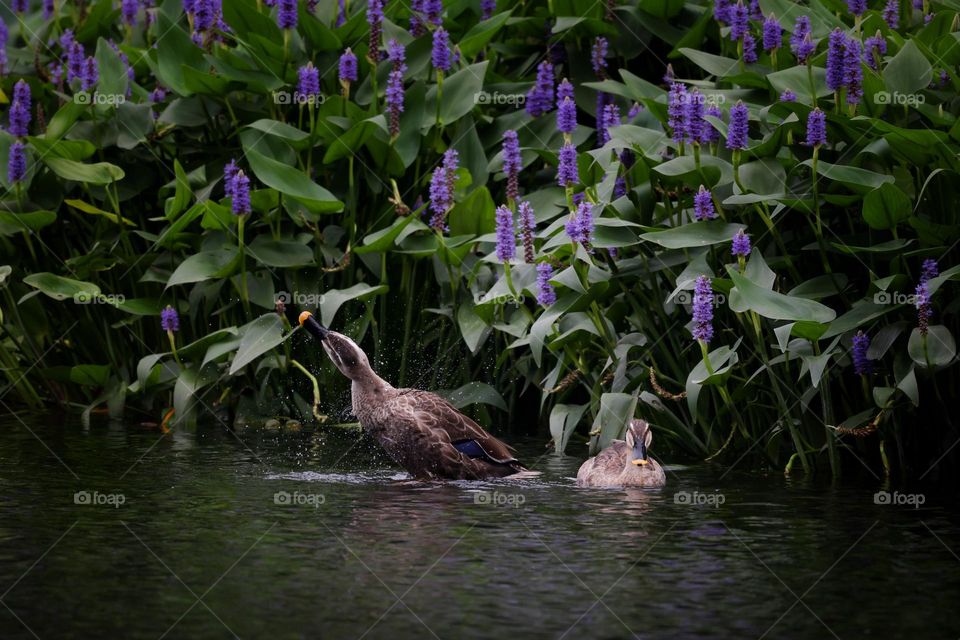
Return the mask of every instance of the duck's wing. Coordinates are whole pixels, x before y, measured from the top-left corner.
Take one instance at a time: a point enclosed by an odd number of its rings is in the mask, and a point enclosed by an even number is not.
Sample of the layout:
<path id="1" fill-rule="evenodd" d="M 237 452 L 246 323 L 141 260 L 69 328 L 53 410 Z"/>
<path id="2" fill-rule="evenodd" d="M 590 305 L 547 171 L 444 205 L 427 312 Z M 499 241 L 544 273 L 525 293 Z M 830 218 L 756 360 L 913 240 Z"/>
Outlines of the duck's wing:
<path id="1" fill-rule="evenodd" d="M 503 464 L 517 461 L 510 447 L 484 430 L 480 425 L 461 413 L 447 401 L 434 393 L 404 388 L 401 393 L 404 403 L 415 412 L 418 426 L 427 431 L 434 437 L 451 444 L 455 450 L 470 458 L 485 458 L 492 462 Z"/>

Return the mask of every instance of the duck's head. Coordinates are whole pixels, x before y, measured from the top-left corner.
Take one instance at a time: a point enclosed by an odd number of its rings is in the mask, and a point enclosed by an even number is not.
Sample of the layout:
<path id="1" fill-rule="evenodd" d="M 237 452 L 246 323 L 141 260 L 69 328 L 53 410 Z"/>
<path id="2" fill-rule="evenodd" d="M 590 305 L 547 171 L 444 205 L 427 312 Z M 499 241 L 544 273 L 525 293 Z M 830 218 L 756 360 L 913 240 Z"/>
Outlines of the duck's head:
<path id="1" fill-rule="evenodd" d="M 631 450 L 629 458 L 631 464 L 643 467 L 649 464 L 649 460 L 647 456 L 647 450 L 650 446 L 652 441 L 652 432 L 650 426 L 645 420 L 639 419 L 633 419 L 627 429 L 625 439 L 628 446 Z"/>
<path id="2" fill-rule="evenodd" d="M 310 334 L 319 339 L 328 356 L 341 373 L 352 380 L 360 379 L 366 376 L 372 371 L 367 356 L 354 341 L 342 334 L 328 329 L 318 322 L 310 312 L 305 311 L 300 314 L 299 322 Z"/>

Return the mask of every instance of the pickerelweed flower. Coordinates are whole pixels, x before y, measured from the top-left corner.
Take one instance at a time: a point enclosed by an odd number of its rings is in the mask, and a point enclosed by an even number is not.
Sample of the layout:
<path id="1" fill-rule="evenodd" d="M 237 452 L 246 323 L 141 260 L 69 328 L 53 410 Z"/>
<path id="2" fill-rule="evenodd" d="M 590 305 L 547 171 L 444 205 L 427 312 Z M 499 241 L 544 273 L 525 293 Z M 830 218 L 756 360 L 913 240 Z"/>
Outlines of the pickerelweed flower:
<path id="1" fill-rule="evenodd" d="M 350 48 L 347 48 L 339 58 L 338 69 L 338 79 L 343 83 L 356 82 L 358 78 L 358 63 L 357 58 Z"/>
<path id="2" fill-rule="evenodd" d="M 866 39 L 864 45 L 864 61 L 872 70 L 877 71 L 883 56 L 887 53 L 887 42 L 878 29 L 875 35 Z"/>
<path id="3" fill-rule="evenodd" d="M 852 359 L 855 373 L 858 375 L 868 375 L 872 373 L 873 363 L 868 357 L 867 353 L 869 348 L 870 342 L 870 337 L 861 330 L 853 337 L 852 346 Z"/>
<path id="4" fill-rule="evenodd" d="M 732 107 L 730 111 L 730 122 L 728 128 L 728 133 L 726 143 L 726 148 L 732 150 L 742 150 L 747 148 L 748 142 L 749 109 L 742 101 L 738 100 L 737 104 Z"/>
<path id="5" fill-rule="evenodd" d="M 526 110 L 529 115 L 536 117 L 548 112 L 553 109 L 555 92 L 554 85 L 554 73 L 553 66 L 547 61 L 543 61 L 538 65 L 537 76 L 534 85 L 529 91 L 526 96 Z"/>
<path id="6" fill-rule="evenodd" d="M 213 29 L 216 19 L 216 15 L 212 0 L 195 0 L 193 5 L 194 13 L 194 27 L 195 35 L 205 34 Z M 198 38 L 202 45 L 203 37 Z"/>
<path id="7" fill-rule="evenodd" d="M 796 102 L 797 96 L 793 91 L 788 88 L 783 91 L 779 98 L 780 102 L 789 103 Z"/>
<path id="8" fill-rule="evenodd" d="M 557 103 L 560 104 L 566 98 L 574 99 L 574 87 L 565 77 L 557 87 L 556 94 Z"/>
<path id="9" fill-rule="evenodd" d="M 445 230 L 445 219 L 446 213 L 453 204 L 453 195 L 447 171 L 442 164 L 436 168 L 432 175 L 429 192 L 430 192 L 430 207 L 433 212 L 430 222 L 430 226 L 439 231 Z"/>
<path id="10" fill-rule="evenodd" d="M 306 102 L 313 105 L 313 99 L 320 95 L 320 89 L 319 72 L 310 60 L 306 65 L 300 67 L 298 71 L 298 92 L 301 103 Z"/>
<path id="11" fill-rule="evenodd" d="M 376 65 L 382 58 L 381 52 L 382 30 L 382 25 L 384 17 L 383 8 L 383 0 L 368 0 L 366 18 L 369 27 L 368 52 L 369 57 Z"/>
<path id="12" fill-rule="evenodd" d="M 410 32 L 415 38 L 424 35 L 427 31 L 423 18 L 424 6 L 424 0 L 411 0 L 410 5 Z"/>
<path id="13" fill-rule="evenodd" d="M 806 145 L 815 147 L 826 144 L 826 121 L 825 114 L 820 108 L 816 108 L 808 114 L 806 133 Z"/>
<path id="14" fill-rule="evenodd" d="M 86 58 L 83 45 L 75 41 L 71 41 L 68 46 L 67 51 L 67 82 L 72 83 L 75 79 L 79 79 L 83 76 Z"/>
<path id="15" fill-rule="evenodd" d="M 297 0 L 278 0 L 278 8 L 277 19 L 278 25 L 281 29 L 288 30 L 296 29 L 298 20 L 297 5 Z"/>
<path id="16" fill-rule="evenodd" d="M 791 37 L 791 49 L 799 64 L 807 64 L 815 51 L 816 47 L 813 42 L 809 17 L 805 16 L 800 16 L 795 23 L 794 32 Z"/>
<path id="17" fill-rule="evenodd" d="M 443 166 L 447 174 L 451 194 L 453 193 L 454 185 L 459 167 L 459 152 L 452 148 L 448 148 L 444 153 L 443 160 Z"/>
<path id="18" fill-rule="evenodd" d="M 548 307 L 556 303 L 557 297 L 553 285 L 549 282 L 553 276 L 553 268 L 550 263 L 542 262 L 537 265 L 537 287 L 538 291 L 537 298 L 537 302 L 544 307 Z"/>
<path id="19" fill-rule="evenodd" d="M 920 283 L 926 283 L 939 275 L 939 267 L 936 260 L 929 258 L 923 261 L 922 266 L 922 270 L 920 278 Z"/>
<path id="20" fill-rule="evenodd" d="M 63 80 L 64 66 L 55 62 L 49 63 L 47 68 L 49 73 L 51 85 L 52 84 L 59 87 Z M 4 52 L 0 49 L 0 76 L 3 72 L 3 61 Z"/>
<path id="21" fill-rule="evenodd" d="M 572 143 L 565 143 L 561 149 L 559 155 L 559 160 L 557 177 L 559 185 L 563 187 L 569 187 L 579 182 L 579 178 L 577 162 L 577 153 L 576 149 Z"/>
<path id="22" fill-rule="evenodd" d="M 481 0 L 480 4 L 481 10 L 481 15 L 480 20 L 483 21 L 490 19 L 496 11 L 496 0 Z"/>
<path id="23" fill-rule="evenodd" d="M 5 74 L 6 66 L 8 61 L 7 56 L 6 47 L 9 36 L 9 31 L 4 19 L 0 16 L 0 75 Z"/>
<path id="24" fill-rule="evenodd" d="M 847 39 L 845 46 L 844 65 L 844 83 L 846 87 L 846 102 L 850 105 L 855 105 L 859 103 L 863 93 L 862 57 L 863 53 L 862 43 L 856 38 L 851 37 Z"/>
<path id="25" fill-rule="evenodd" d="M 728 14 L 730 22 L 730 38 L 735 41 L 740 40 L 749 32 L 749 19 L 748 10 L 742 0 L 738 0 L 736 4 L 732 5 Z"/>
<path id="26" fill-rule="evenodd" d="M 29 133 L 29 124 L 32 119 L 32 98 L 29 85 L 22 79 L 15 84 L 13 94 L 13 99 L 9 114 L 9 130 L 10 134 L 19 137 L 26 137 Z"/>
<path id="27" fill-rule="evenodd" d="M 177 311 L 172 306 L 168 305 L 161 311 L 161 330 L 168 332 L 178 332 L 180 328 L 180 323 Z"/>
<path id="28" fill-rule="evenodd" d="M 424 10 L 427 21 L 435 26 L 439 26 L 443 24 L 442 14 L 443 10 L 442 0 L 424 0 Z"/>
<path id="29" fill-rule="evenodd" d="M 508 199 L 515 201 L 519 198 L 519 193 L 518 178 L 522 163 L 522 160 L 518 138 L 516 131 L 512 130 L 506 130 L 503 135 L 502 155 L 503 163 L 502 168 L 507 180 L 507 185 L 506 189 Z"/>
<path id="30" fill-rule="evenodd" d="M 236 215 L 242 215 L 251 213 L 250 190 L 250 184 L 249 179 L 242 170 L 238 170 L 233 179 L 233 184 L 231 188 L 232 198 L 232 212 Z"/>
<path id="31" fill-rule="evenodd" d="M 572 241 L 581 243 L 585 245 L 592 242 L 594 229 L 593 206 L 591 202 L 584 200 L 578 206 L 574 217 L 565 223 L 565 230 Z"/>
<path id="32" fill-rule="evenodd" d="M 764 19 L 763 28 L 763 46 L 764 50 L 769 51 L 782 47 L 782 37 L 783 29 L 778 19 L 772 13 Z"/>
<path id="33" fill-rule="evenodd" d="M 730 19 L 730 11 L 732 7 L 732 3 L 731 0 L 714 0 L 713 15 L 716 21 L 724 25 L 728 23 Z"/>
<path id="34" fill-rule="evenodd" d="M 668 94 L 668 127 L 671 131 L 671 136 L 673 141 L 678 143 L 683 141 L 686 133 L 685 119 L 686 113 L 686 106 L 688 99 L 685 87 L 682 83 L 673 83 L 670 87 Z"/>
<path id="35" fill-rule="evenodd" d="M 627 193 L 627 185 L 626 180 L 624 176 L 619 176 L 615 181 L 614 188 L 612 194 L 613 199 L 616 200 L 626 195 Z"/>
<path id="36" fill-rule="evenodd" d="M 577 126 L 576 111 L 576 107 L 573 100 L 566 96 L 560 103 L 557 112 L 557 129 L 563 133 L 569 134 L 573 133 Z"/>
<path id="37" fill-rule="evenodd" d="M 385 95 L 385 101 L 389 116 L 389 127 L 391 136 L 396 138 L 400 133 L 400 115 L 404 110 L 404 75 L 407 69 L 405 62 L 405 47 L 396 40 L 391 38 L 387 46 L 387 56 L 392 65 L 392 69 L 389 74 Z"/>
<path id="38" fill-rule="evenodd" d="M 762 9 L 760 5 L 759 0 L 750 0 L 749 7 L 749 15 L 750 19 L 758 21 L 763 20 L 763 14 Z"/>
<path id="39" fill-rule="evenodd" d="M 611 102 L 604 107 L 603 121 L 602 119 L 603 126 L 598 133 L 598 142 L 601 146 L 610 140 L 610 136 L 609 129 L 622 124 L 619 106 L 615 103 Z"/>
<path id="40" fill-rule="evenodd" d="M 441 27 L 434 31 L 432 41 L 432 48 L 431 59 L 433 67 L 438 71 L 448 71 L 451 67 L 451 56 L 449 38 L 448 33 Z"/>
<path id="41" fill-rule="evenodd" d="M 706 144 L 717 143 L 720 139 L 720 132 L 709 122 L 705 120 L 701 130 L 701 143 Z M 722 119 L 722 110 L 717 105 L 712 105 L 707 107 L 704 115 Z"/>
<path id="42" fill-rule="evenodd" d="M 526 263 L 533 263 L 535 255 L 534 238 L 536 223 L 533 206 L 527 201 L 521 201 L 518 207 L 519 220 L 518 223 L 520 235 L 524 250 L 524 259 Z"/>
<path id="43" fill-rule="evenodd" d="M 9 150 L 8 167 L 8 182 L 13 183 L 18 183 L 24 179 L 27 170 L 25 147 L 21 141 L 17 140 L 12 143 Z"/>
<path id="44" fill-rule="evenodd" d="M 746 33 L 743 38 L 743 61 L 748 64 L 752 64 L 757 62 L 758 58 L 756 50 L 756 42 L 752 34 Z"/>
<path id="45" fill-rule="evenodd" d="M 693 202 L 694 206 L 694 216 L 697 221 L 703 221 L 717 218 L 717 214 L 714 205 L 711 192 L 701 185 L 698 191 L 694 196 Z"/>
<path id="46" fill-rule="evenodd" d="M 44 20 L 49 20 L 53 15 L 55 7 L 54 4 L 54 0 L 42 0 L 42 16 Z"/>
<path id="47" fill-rule="evenodd" d="M 899 0 L 887 0 L 881 15 L 891 30 L 897 30 L 899 23 Z"/>
<path id="48" fill-rule="evenodd" d="M 746 258 L 752 252 L 750 237 L 741 229 L 735 235 L 732 240 L 731 249 L 731 254 L 739 258 Z"/>
<path id="49" fill-rule="evenodd" d="M 97 59 L 91 56 L 84 61 L 83 73 L 81 77 L 81 90 L 88 91 L 95 88 L 99 80 L 99 71 Z"/>
<path id="50" fill-rule="evenodd" d="M 847 5 L 849 10 L 851 14 L 858 17 L 862 16 L 867 10 L 867 4 L 866 0 L 847 0 Z"/>
<path id="51" fill-rule="evenodd" d="M 932 314 L 930 307 L 930 297 L 929 288 L 927 282 L 921 282 L 916 286 L 915 293 L 915 305 L 918 315 L 918 328 L 921 335 L 925 337 L 928 333 L 929 321 Z"/>
<path id="52" fill-rule="evenodd" d="M 634 102 L 628 111 L 627 118 L 628 120 L 632 120 L 638 116 L 642 112 L 644 108 L 642 104 L 638 102 Z"/>
<path id="53" fill-rule="evenodd" d="M 511 210 L 504 205 L 498 206 L 495 213 L 496 227 L 496 253 L 498 260 L 504 263 L 508 263 L 515 257 L 516 251 L 516 242 L 514 231 L 513 215 Z"/>
<path id="54" fill-rule="evenodd" d="M 233 197 L 233 193 L 234 182 L 239 169 L 234 159 L 230 159 L 224 167 L 223 173 L 224 177 L 224 193 L 226 197 Z"/>
<path id="55" fill-rule="evenodd" d="M 591 62 L 594 72 L 600 79 L 606 79 L 606 72 L 607 64 L 606 57 L 608 53 L 608 42 L 606 38 L 599 36 L 594 40 L 591 51 Z"/>
<path id="56" fill-rule="evenodd" d="M 704 96 L 700 93 L 698 89 L 694 88 L 687 96 L 684 113 L 684 141 L 699 143 L 703 136 L 703 128 L 706 124 L 703 119 L 704 113 Z"/>
<path id="57" fill-rule="evenodd" d="M 16 13 L 26 13 L 29 9 L 29 0 L 12 0 L 11 5 L 11 9 Z"/>
<path id="58" fill-rule="evenodd" d="M 704 344 L 709 344 L 714 334 L 712 323 L 713 317 L 713 292 L 710 278 L 702 274 L 696 280 L 693 299 L 692 314 L 695 325 L 692 331 L 693 337 L 698 341 Z"/>
<path id="59" fill-rule="evenodd" d="M 844 85 L 845 63 L 845 56 L 847 39 L 842 29 L 838 28 L 830 33 L 828 45 L 826 67 L 826 82 L 829 89 L 834 92 L 838 92 Z"/>
<path id="60" fill-rule="evenodd" d="M 131 26 L 135 26 L 137 23 L 137 15 L 139 10 L 140 0 L 121 0 L 121 14 L 124 24 Z"/>

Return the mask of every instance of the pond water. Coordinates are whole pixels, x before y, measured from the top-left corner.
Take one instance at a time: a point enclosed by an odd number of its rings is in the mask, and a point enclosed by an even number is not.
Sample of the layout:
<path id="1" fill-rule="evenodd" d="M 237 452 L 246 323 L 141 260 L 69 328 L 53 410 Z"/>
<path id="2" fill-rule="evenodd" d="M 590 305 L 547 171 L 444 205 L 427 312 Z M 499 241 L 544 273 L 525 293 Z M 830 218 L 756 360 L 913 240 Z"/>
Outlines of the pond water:
<path id="1" fill-rule="evenodd" d="M 485 638 L 502 635 L 535 638 L 957 638 L 960 632 L 956 606 L 960 592 L 960 516 L 955 507 L 927 494 L 922 505 L 877 505 L 872 485 L 831 487 L 704 465 L 668 466 L 668 486 L 663 490 L 623 492 L 576 489 L 573 479 L 582 458 L 543 455 L 543 439 L 517 445 L 523 459 L 543 474 L 521 482 L 426 484 L 410 482 L 354 431 L 324 430 L 230 432 L 213 426 L 165 435 L 119 424 L 81 425 L 57 420 L 18 420 L 0 419 L 0 638 Z"/>

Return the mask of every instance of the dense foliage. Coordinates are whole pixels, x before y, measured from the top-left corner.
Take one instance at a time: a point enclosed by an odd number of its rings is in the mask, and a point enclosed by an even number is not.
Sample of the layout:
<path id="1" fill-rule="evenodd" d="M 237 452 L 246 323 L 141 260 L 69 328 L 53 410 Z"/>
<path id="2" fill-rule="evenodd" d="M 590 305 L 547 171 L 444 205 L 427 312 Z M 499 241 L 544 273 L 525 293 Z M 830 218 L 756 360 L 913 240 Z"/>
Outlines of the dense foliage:
<path id="1" fill-rule="evenodd" d="M 316 308 L 323 322 L 358 339 L 393 383 L 452 388 L 453 401 L 513 408 L 537 403 L 558 451 L 589 432 L 593 451 L 618 436 L 632 414 L 657 424 L 660 444 L 697 456 L 812 470 L 819 464 L 923 475 L 947 467 L 959 434 L 945 403 L 958 387 L 955 340 L 958 221 L 958 3 L 953 0 L 688 2 L 680 0 L 507 2 L 490 0 L 327 2 L 229 0 L 14 2 L 3 29 L 3 99 L 9 106 L 0 142 L 4 193 L 0 215 L 3 406 L 59 403 L 160 416 L 171 407 L 179 424 L 220 408 L 309 419 L 344 406 L 344 381 L 296 328 L 297 311 Z"/>

